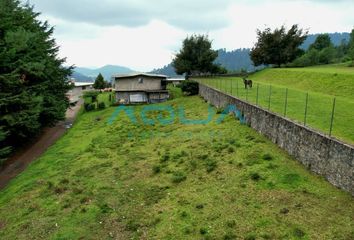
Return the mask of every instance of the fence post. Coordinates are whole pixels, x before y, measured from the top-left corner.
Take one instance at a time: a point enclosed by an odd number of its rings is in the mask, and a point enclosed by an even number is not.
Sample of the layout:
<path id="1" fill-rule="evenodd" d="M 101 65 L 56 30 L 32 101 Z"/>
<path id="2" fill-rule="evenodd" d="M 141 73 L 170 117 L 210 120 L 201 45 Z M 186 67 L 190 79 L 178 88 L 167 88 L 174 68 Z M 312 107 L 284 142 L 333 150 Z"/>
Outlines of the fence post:
<path id="1" fill-rule="evenodd" d="M 268 106 L 268 110 L 270 110 L 271 99 L 272 89 L 272 85 L 270 85 L 269 89 L 269 93 Z"/>
<path id="2" fill-rule="evenodd" d="M 233 80 L 231 78 L 231 94 L 233 97 Z"/>
<path id="3" fill-rule="evenodd" d="M 258 107 L 259 93 L 259 83 L 257 83 L 257 91 L 256 100 L 256 104 Z"/>
<path id="4" fill-rule="evenodd" d="M 239 92 L 238 79 L 236 80 L 237 90 L 236 88 L 237 91 L 236 96 L 239 97 Z"/>
<path id="5" fill-rule="evenodd" d="M 306 126 L 307 116 L 308 101 L 308 94 L 307 92 L 306 97 L 305 109 L 304 122 L 304 126 Z"/>
<path id="6" fill-rule="evenodd" d="M 246 89 L 246 100 L 248 103 L 248 86 Z"/>
<path id="7" fill-rule="evenodd" d="M 284 116 L 285 118 L 287 113 L 287 109 L 288 95 L 288 88 L 286 88 L 285 104 L 284 109 Z"/>
<path id="8" fill-rule="evenodd" d="M 331 117 L 330 130 L 329 135 L 331 138 L 333 126 L 334 117 L 335 109 L 336 101 L 336 97 L 334 97 L 333 101 L 332 112 Z"/>

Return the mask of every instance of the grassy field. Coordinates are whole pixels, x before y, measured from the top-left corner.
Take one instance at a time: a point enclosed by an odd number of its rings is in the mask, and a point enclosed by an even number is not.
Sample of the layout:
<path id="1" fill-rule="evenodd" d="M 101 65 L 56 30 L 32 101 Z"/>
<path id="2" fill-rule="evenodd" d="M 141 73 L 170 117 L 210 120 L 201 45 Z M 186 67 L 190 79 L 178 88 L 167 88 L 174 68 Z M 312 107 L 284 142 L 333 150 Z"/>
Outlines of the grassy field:
<path id="1" fill-rule="evenodd" d="M 336 97 L 335 112 L 333 122 L 333 126 L 332 135 L 343 141 L 354 144 L 354 116 L 353 112 L 354 106 L 354 69 L 340 65 L 330 65 L 319 67 L 275 69 L 266 69 L 256 73 L 248 78 L 253 80 L 253 88 L 245 91 L 242 79 L 238 78 L 216 78 L 198 79 L 205 83 L 223 90 L 235 96 L 237 96 L 252 103 L 257 103 L 264 108 L 288 117 L 301 123 L 306 121 L 306 125 L 319 130 L 326 134 L 329 134 L 331 123 L 331 118 L 333 106 L 333 98 Z M 305 120 L 305 115 L 307 92 L 308 94 L 307 115 Z M 288 97 L 286 109 L 285 107 L 286 93 Z M 258 101 L 257 98 L 257 86 L 258 88 Z"/>
<path id="2" fill-rule="evenodd" d="M 5 189 L 0 192 L 0 239 L 183 239 L 354 239 L 354 201 L 350 195 L 337 189 L 320 177 L 310 173 L 300 164 L 265 138 L 246 126 L 242 125 L 233 117 L 228 115 L 220 125 L 216 121 L 221 115 L 215 115 L 210 123 L 199 125 L 183 125 L 178 117 L 170 124 L 156 123 L 152 125 L 145 125 L 139 116 L 144 106 L 131 107 L 139 122 L 133 124 L 123 112 L 109 125 L 108 120 L 117 109 L 112 107 L 101 111 L 82 113 L 72 129 Z M 187 119 L 207 119 L 209 105 L 196 96 L 192 97 L 180 97 L 158 106 L 171 106 L 177 114 L 177 109 L 183 109 Z M 155 119 L 167 117 L 165 112 L 150 112 L 149 116 Z M 173 96 L 181 96 L 175 90 Z"/>

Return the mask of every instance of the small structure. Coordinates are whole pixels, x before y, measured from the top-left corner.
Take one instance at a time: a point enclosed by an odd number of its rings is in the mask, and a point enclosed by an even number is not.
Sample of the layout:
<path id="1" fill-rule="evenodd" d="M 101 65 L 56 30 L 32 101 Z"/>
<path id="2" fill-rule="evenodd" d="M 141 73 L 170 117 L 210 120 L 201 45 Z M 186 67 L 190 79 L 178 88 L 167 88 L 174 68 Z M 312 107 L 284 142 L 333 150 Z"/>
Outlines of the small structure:
<path id="1" fill-rule="evenodd" d="M 116 93 L 116 102 L 122 104 L 152 103 L 156 103 L 165 101 L 169 98 L 169 94 L 166 88 L 167 83 L 166 80 L 167 77 L 164 75 L 141 73 L 137 73 L 133 74 L 121 75 L 116 75 L 112 76 L 113 83 L 113 87 Z"/>
<path id="2" fill-rule="evenodd" d="M 72 81 L 72 83 L 74 86 L 67 94 L 68 97 L 71 104 L 78 102 L 79 98 L 82 96 L 84 91 L 92 90 L 93 88 L 93 83 L 89 82 L 78 82 Z"/>

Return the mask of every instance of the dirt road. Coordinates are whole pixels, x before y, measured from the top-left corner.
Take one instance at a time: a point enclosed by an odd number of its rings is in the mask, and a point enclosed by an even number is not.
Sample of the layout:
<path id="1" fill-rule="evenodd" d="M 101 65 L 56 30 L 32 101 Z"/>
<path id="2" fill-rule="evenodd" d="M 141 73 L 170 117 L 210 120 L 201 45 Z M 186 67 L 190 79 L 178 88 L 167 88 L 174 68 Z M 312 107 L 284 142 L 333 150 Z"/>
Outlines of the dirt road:
<path id="1" fill-rule="evenodd" d="M 47 128 L 43 129 L 42 133 L 34 140 L 22 149 L 19 150 L 12 156 L 6 161 L 5 165 L 0 171 L 0 190 L 6 187 L 9 182 L 15 177 L 27 168 L 28 165 L 35 160 L 42 154 L 64 134 L 68 128 L 70 128 L 76 117 L 83 103 L 83 99 L 80 99 L 76 106 L 72 108 L 67 110 L 66 115 L 66 120 L 60 122 L 55 126 L 51 128 Z"/>

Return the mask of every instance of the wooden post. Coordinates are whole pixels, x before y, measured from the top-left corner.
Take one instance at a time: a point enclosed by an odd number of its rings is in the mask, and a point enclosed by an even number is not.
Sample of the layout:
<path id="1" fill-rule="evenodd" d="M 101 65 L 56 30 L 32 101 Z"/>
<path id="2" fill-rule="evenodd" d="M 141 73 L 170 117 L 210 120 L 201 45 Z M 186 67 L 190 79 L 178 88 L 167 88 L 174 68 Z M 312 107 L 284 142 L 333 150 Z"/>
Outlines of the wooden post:
<path id="1" fill-rule="evenodd" d="M 284 109 L 284 116 L 285 118 L 287 113 L 287 109 L 288 95 L 288 88 L 286 88 L 285 104 Z"/>
<path id="2" fill-rule="evenodd" d="M 336 102 L 336 98 L 334 96 L 332 110 L 331 118 L 330 129 L 329 135 L 331 138 L 332 132 L 334 119 L 335 109 Z"/>
<path id="3" fill-rule="evenodd" d="M 308 103 L 308 92 L 306 95 L 305 109 L 304 122 L 304 126 L 306 126 L 307 117 Z"/>

